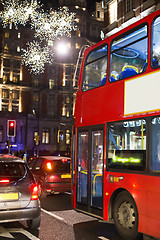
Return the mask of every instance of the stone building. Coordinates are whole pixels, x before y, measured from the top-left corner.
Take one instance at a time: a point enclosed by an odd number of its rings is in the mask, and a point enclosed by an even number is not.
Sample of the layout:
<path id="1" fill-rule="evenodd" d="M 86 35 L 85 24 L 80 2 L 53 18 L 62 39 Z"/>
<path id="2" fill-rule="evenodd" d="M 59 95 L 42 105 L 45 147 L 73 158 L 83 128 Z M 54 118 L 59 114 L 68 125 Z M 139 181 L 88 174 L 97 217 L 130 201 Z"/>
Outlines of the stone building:
<path id="1" fill-rule="evenodd" d="M 90 15 L 86 8 L 86 0 L 78 0 L 74 1 L 70 0 L 56 0 L 53 5 L 53 1 L 47 1 L 46 7 L 54 7 L 67 6 L 72 11 L 76 12 L 77 31 L 72 33 L 72 38 L 63 37 L 60 41 L 49 42 L 50 45 L 54 52 L 54 60 L 52 64 L 46 64 L 44 73 L 38 75 L 30 74 L 27 68 L 21 64 L 22 60 L 21 53 L 21 49 L 25 47 L 26 43 L 32 40 L 34 34 L 32 30 L 25 27 L 13 28 L 3 28 L 0 26 L 0 100 L 0 152 L 8 152 L 8 148 L 7 143 L 8 139 L 7 132 L 7 124 L 8 120 L 16 120 L 16 137 L 9 137 L 10 143 L 10 149 L 12 153 L 22 155 L 27 152 L 29 158 L 35 154 L 60 154 L 70 155 L 71 137 L 71 131 L 73 120 L 75 97 L 76 93 L 73 87 L 73 78 L 78 54 L 81 47 L 86 44 L 91 44 L 100 40 L 100 32 L 103 26 L 103 22 L 96 19 L 96 17 Z M 62 55 L 57 51 L 59 43 L 64 44 L 67 48 L 67 55 Z M 61 135 L 61 140 L 56 139 L 58 135 Z"/>
<path id="2" fill-rule="evenodd" d="M 106 37 L 113 34 L 121 29 L 122 29 L 128 26 L 138 20 L 148 15 L 154 11 L 158 10 L 160 7 L 160 1 L 158 0 L 104 0 L 103 3 L 105 19 L 104 20 L 104 27 L 103 31 L 104 31 Z"/>

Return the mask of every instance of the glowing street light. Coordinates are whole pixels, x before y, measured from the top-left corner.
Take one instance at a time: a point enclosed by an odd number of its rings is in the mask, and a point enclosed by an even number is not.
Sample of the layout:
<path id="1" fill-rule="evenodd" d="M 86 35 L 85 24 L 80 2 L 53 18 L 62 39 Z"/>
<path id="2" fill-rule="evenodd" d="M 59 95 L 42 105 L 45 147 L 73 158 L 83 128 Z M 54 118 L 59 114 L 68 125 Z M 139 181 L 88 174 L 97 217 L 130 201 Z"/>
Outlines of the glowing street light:
<path id="1" fill-rule="evenodd" d="M 66 43 L 64 42 L 59 42 L 57 45 L 57 53 L 60 55 L 66 55 L 68 52 L 68 47 Z"/>

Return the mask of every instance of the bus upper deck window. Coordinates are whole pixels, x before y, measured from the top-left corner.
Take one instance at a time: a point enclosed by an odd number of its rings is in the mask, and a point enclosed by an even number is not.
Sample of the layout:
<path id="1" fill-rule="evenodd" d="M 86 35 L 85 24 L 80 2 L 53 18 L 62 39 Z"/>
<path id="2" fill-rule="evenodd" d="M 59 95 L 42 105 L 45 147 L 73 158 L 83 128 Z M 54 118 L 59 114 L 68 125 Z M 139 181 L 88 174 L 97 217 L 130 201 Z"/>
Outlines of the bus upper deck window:
<path id="1" fill-rule="evenodd" d="M 91 52 L 87 57 L 85 64 L 83 76 L 82 86 L 82 90 L 84 91 L 92 89 L 98 87 L 102 86 L 105 84 L 107 77 L 107 46 L 104 46 Z"/>
<path id="2" fill-rule="evenodd" d="M 151 66 L 154 68 L 156 68 L 160 66 L 160 17 L 157 17 L 154 21 L 152 27 L 152 57 Z"/>
<path id="3" fill-rule="evenodd" d="M 148 44 L 147 24 L 137 30 L 130 32 L 115 39 L 112 43 L 111 48 L 111 63 L 110 82 L 112 82 L 133 76 L 143 72 L 147 69 Z"/>

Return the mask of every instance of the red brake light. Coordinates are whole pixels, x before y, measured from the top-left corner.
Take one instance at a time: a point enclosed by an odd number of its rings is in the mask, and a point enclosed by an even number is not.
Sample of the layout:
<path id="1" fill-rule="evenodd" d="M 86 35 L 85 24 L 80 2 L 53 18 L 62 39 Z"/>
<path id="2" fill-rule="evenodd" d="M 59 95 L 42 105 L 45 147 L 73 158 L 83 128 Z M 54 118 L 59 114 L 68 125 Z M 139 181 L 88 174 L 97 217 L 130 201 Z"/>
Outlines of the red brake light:
<path id="1" fill-rule="evenodd" d="M 46 165 L 47 169 L 51 170 L 52 168 L 51 162 L 47 162 Z"/>
<path id="2" fill-rule="evenodd" d="M 8 179 L 2 179 L 1 181 L 0 179 L 0 183 L 9 183 L 11 181 Z"/>
<path id="3" fill-rule="evenodd" d="M 37 200 L 38 198 L 38 190 L 39 190 L 37 185 L 34 185 L 32 191 L 32 195 L 31 200 Z"/>
<path id="4" fill-rule="evenodd" d="M 67 159 L 63 159 L 61 160 L 63 163 L 69 161 Z"/>

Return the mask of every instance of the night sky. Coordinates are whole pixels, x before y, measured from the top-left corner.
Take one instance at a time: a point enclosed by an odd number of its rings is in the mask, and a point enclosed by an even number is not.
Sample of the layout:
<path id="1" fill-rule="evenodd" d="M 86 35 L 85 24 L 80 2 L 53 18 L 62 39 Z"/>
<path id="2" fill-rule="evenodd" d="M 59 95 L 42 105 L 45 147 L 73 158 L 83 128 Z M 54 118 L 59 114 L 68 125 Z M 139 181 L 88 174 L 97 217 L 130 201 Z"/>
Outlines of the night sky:
<path id="1" fill-rule="evenodd" d="M 87 4 L 87 8 L 92 10 L 95 9 L 95 3 L 100 1 L 98 0 L 86 0 Z"/>
<path id="2" fill-rule="evenodd" d="M 96 2 L 100 2 L 100 0 L 86 0 L 87 4 L 87 9 L 93 11 L 91 10 L 95 10 L 95 4 Z M 54 1 L 54 6 L 58 6 L 58 0 L 40 0 L 41 4 L 42 2 L 44 6 L 47 6 L 47 2 L 52 4 Z"/>

